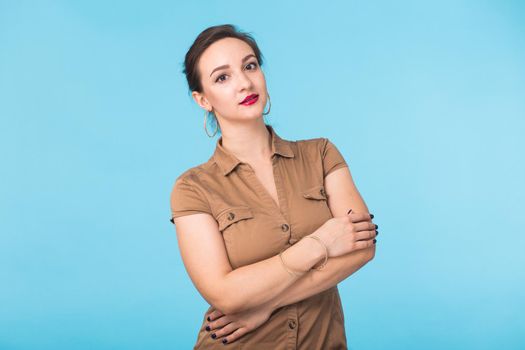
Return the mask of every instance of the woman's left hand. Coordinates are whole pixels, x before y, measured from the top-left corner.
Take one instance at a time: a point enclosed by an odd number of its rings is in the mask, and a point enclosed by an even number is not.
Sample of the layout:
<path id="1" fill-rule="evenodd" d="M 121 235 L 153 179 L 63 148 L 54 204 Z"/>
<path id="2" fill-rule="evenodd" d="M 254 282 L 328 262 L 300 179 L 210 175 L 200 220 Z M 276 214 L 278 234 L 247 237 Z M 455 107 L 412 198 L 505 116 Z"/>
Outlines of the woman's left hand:
<path id="1" fill-rule="evenodd" d="M 212 307 L 212 311 L 208 315 L 211 320 L 207 324 L 210 328 L 210 336 L 215 333 L 216 337 L 216 340 L 227 344 L 231 343 L 257 328 L 268 320 L 274 309 L 266 305 L 262 305 L 248 310 L 226 315 Z"/>

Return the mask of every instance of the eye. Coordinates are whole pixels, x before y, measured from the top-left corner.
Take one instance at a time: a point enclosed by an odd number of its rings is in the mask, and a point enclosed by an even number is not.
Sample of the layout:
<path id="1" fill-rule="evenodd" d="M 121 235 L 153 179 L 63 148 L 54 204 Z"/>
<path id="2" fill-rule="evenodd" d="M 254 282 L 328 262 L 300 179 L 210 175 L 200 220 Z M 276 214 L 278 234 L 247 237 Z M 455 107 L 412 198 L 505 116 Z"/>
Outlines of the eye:
<path id="1" fill-rule="evenodd" d="M 255 62 L 250 62 L 247 66 L 247 67 L 253 64 L 254 65 L 254 69 L 258 66 L 257 62 L 253 61 Z"/>
<path id="2" fill-rule="evenodd" d="M 221 82 L 225 80 L 220 80 L 221 77 L 225 77 L 227 75 L 223 74 L 219 76 L 218 76 L 215 82 Z"/>
<path id="3" fill-rule="evenodd" d="M 216 83 L 220 82 L 224 82 L 225 80 L 220 78 L 225 77 L 226 77 L 226 74 L 220 74 L 215 81 Z M 253 65 L 254 68 L 249 70 L 255 70 L 257 68 L 258 64 L 256 61 L 252 61 L 254 62 L 251 62 L 247 65 L 245 66 L 247 67 L 251 65 Z"/>

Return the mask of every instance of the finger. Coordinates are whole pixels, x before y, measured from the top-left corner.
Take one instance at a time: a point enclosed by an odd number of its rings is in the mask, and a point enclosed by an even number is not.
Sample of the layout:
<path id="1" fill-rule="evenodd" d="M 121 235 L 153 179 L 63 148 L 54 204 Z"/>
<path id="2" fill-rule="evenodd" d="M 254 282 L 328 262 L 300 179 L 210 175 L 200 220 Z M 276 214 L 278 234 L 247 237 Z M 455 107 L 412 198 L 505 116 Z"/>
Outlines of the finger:
<path id="1" fill-rule="evenodd" d="M 352 214 L 356 214 L 360 213 L 353 210 L 354 209 L 349 209 L 349 212 L 348 210 L 347 215 L 350 215 L 352 212 Z M 366 213 L 365 211 L 365 215 L 368 214 L 370 219 L 370 220 L 374 218 L 374 214 L 370 213 Z"/>
<path id="2" fill-rule="evenodd" d="M 217 339 L 228 336 L 240 327 L 236 322 L 232 322 L 228 324 L 214 332 L 216 337 L 214 338 Z"/>
<path id="3" fill-rule="evenodd" d="M 215 311 L 215 307 L 211 305 L 208 311 L 205 315 L 206 315 L 206 318 L 209 322 L 210 320 L 210 316 L 213 311 Z"/>
<path id="4" fill-rule="evenodd" d="M 373 231 L 369 230 L 367 231 L 360 231 L 355 233 L 354 236 L 356 241 L 364 240 L 368 240 L 372 239 L 376 237 L 376 231 Z"/>
<path id="5" fill-rule="evenodd" d="M 371 214 L 367 213 L 360 212 L 356 212 L 352 211 L 348 216 L 349 216 L 352 222 L 370 221 L 372 218 Z"/>
<path id="6" fill-rule="evenodd" d="M 208 317 L 208 321 L 212 321 L 215 320 L 220 317 L 224 315 L 221 311 L 217 310 L 214 310 L 214 311 L 210 313 Z"/>
<path id="7" fill-rule="evenodd" d="M 376 230 L 378 227 L 379 226 L 370 221 L 362 221 L 360 222 L 351 224 L 353 225 L 353 230 L 356 231 L 366 231 L 371 230 L 369 231 Z"/>
<path id="8" fill-rule="evenodd" d="M 247 333 L 248 333 L 248 329 L 245 327 L 241 327 L 243 328 L 239 328 L 232 333 L 225 337 L 221 340 L 222 342 L 228 344 L 233 342 L 237 340 Z"/>
<path id="9" fill-rule="evenodd" d="M 228 315 L 223 315 L 216 319 L 211 322 L 208 322 L 208 326 L 210 329 L 208 330 L 212 330 L 217 329 L 223 327 L 228 324 L 232 322 L 231 317 L 227 316 Z"/>
<path id="10" fill-rule="evenodd" d="M 375 239 L 368 239 L 370 240 L 366 240 L 356 241 L 354 244 L 354 250 L 358 250 L 367 248 L 371 247 L 375 245 Z"/>

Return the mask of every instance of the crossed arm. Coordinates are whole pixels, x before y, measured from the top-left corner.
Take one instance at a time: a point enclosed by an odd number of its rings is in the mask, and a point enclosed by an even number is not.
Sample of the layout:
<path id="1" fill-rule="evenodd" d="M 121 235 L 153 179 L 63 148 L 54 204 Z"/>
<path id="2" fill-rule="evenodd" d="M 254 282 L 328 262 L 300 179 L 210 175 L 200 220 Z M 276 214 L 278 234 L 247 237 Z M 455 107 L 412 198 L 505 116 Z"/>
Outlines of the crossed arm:
<path id="1" fill-rule="evenodd" d="M 273 310 L 305 299 L 312 296 L 320 293 L 336 285 L 359 269 L 372 259 L 371 248 L 367 248 L 360 251 L 356 251 L 343 256 L 333 258 L 329 258 L 327 263 L 323 270 L 319 271 L 313 270 L 305 274 L 292 285 L 265 304 Z"/>
<path id="2" fill-rule="evenodd" d="M 326 266 L 321 270 L 311 270 L 302 276 L 282 292 L 277 293 L 272 299 L 258 306 L 262 306 L 270 308 L 273 310 L 305 299 L 309 297 L 320 293 L 336 285 L 358 270 L 374 257 L 375 253 L 375 245 L 369 248 L 354 251 L 346 255 L 328 259 Z M 325 178 L 325 189 L 328 196 L 328 205 L 334 217 L 347 215 L 349 208 L 354 212 L 364 212 L 368 213 L 368 209 L 355 185 L 348 167 L 342 167 L 328 174 Z"/>
<path id="3" fill-rule="evenodd" d="M 226 250 L 219 246 L 225 244 L 217 233 L 216 223 L 210 215 L 196 214 L 174 218 L 181 255 L 191 279 L 203 297 L 216 309 L 228 314 L 263 306 L 276 308 L 302 300 L 332 287 L 356 271 L 375 256 L 375 245 L 335 258 L 329 258 L 325 268 L 319 271 L 312 270 L 300 277 L 291 278 L 279 263 L 279 258 L 276 256 L 233 270 L 227 259 Z M 354 184 L 348 166 L 331 171 L 325 178 L 324 184 L 328 205 L 334 217 L 346 216 L 349 209 L 357 213 L 368 213 L 368 210 Z M 295 262 L 296 266 L 313 266 L 321 253 L 313 240 L 301 240 L 285 251 L 289 264 Z M 203 227 L 199 235 L 194 234 L 195 227 Z M 304 248 L 311 244 L 316 248 Z M 265 275 L 269 278 L 253 277 Z M 201 238 L 206 234 L 206 239 Z"/>

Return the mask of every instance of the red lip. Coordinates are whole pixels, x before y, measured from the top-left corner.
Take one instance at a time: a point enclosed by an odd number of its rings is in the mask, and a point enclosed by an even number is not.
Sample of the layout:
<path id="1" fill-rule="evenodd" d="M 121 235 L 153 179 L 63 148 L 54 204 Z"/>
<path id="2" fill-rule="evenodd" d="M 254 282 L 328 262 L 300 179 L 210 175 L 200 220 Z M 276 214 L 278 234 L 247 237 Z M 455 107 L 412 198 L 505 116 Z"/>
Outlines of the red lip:
<path id="1" fill-rule="evenodd" d="M 256 97 L 258 97 L 258 95 L 256 94 L 253 94 L 246 96 L 244 100 L 241 102 L 240 103 L 240 104 L 244 104 L 252 99 Z"/>

